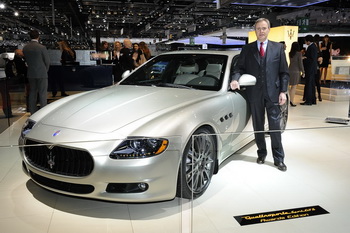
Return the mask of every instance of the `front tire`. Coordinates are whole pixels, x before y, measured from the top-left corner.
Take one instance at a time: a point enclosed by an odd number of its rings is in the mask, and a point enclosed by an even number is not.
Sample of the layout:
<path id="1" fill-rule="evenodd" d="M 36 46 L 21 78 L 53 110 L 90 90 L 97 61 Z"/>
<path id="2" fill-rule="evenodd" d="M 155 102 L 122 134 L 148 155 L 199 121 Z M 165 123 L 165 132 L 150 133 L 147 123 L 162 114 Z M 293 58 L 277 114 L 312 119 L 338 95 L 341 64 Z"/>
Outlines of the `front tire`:
<path id="1" fill-rule="evenodd" d="M 185 148 L 180 165 L 177 188 L 177 196 L 180 197 L 189 199 L 196 198 L 200 196 L 205 192 L 209 185 L 211 181 L 214 172 L 216 159 L 216 142 L 215 137 L 209 129 L 205 128 L 200 128 L 194 133 Z"/>

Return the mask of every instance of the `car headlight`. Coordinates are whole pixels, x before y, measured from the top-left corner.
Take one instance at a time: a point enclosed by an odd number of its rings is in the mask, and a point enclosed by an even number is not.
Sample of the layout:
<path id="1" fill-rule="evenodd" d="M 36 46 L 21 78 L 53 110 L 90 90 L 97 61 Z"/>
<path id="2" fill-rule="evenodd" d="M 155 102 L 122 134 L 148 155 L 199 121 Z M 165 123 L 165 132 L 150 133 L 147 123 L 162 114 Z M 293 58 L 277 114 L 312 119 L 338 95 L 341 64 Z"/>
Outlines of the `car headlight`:
<path id="1" fill-rule="evenodd" d="M 34 126 L 36 123 L 35 121 L 28 119 L 25 123 L 22 128 L 21 135 L 22 138 L 24 138 L 30 131 Z"/>
<path id="2" fill-rule="evenodd" d="M 114 149 L 110 155 L 110 158 L 115 159 L 131 159 L 146 158 L 158 155 L 165 151 L 168 145 L 168 141 L 167 139 L 159 138 L 134 138 L 136 139 L 131 138 L 124 141 L 115 149 Z"/>

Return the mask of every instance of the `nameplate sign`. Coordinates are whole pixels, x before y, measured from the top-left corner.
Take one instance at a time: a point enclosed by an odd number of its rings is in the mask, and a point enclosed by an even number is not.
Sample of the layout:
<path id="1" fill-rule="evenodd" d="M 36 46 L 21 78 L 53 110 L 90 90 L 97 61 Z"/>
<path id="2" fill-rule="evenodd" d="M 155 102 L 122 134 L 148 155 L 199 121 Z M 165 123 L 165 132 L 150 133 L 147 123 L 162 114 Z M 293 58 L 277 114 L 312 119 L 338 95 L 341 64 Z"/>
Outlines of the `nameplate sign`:
<path id="1" fill-rule="evenodd" d="M 305 207 L 292 209 L 282 210 L 267 212 L 251 214 L 249 214 L 238 216 L 234 216 L 234 217 L 238 222 L 241 226 L 249 225 L 254 224 L 271 222 L 294 219 L 313 216 L 317 215 L 328 214 L 329 214 L 329 212 L 319 206 L 312 206 L 308 207 Z"/>

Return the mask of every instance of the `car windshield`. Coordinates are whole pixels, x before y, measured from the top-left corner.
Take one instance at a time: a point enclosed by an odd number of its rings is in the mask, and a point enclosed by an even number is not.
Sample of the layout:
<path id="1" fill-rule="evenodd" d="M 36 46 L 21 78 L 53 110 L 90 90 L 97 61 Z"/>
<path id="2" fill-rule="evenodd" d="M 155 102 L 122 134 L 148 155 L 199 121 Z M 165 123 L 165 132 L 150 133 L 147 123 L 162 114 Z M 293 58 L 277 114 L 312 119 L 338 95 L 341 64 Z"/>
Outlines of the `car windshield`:
<path id="1" fill-rule="evenodd" d="M 224 71 L 226 67 L 227 56 L 223 55 L 203 54 L 170 54 L 168 55 L 160 55 L 154 58 L 141 67 L 120 83 L 120 85 L 157 86 L 175 88 L 186 88 L 217 91 L 221 89 L 224 76 Z"/>

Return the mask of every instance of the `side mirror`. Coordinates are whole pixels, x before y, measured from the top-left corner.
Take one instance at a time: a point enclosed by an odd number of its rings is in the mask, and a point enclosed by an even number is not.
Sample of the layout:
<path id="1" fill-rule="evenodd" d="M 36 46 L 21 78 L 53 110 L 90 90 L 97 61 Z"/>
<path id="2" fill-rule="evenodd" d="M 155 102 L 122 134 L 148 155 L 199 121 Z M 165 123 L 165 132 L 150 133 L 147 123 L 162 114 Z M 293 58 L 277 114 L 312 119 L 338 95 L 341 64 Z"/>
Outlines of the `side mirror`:
<path id="1" fill-rule="evenodd" d="M 242 86 L 252 86 L 256 84 L 256 77 L 252 75 L 248 74 L 243 74 L 239 79 L 239 85 Z"/>
<path id="2" fill-rule="evenodd" d="M 131 72 L 129 71 L 131 70 L 126 70 L 122 75 L 122 79 L 123 79 L 129 76 Z"/>

